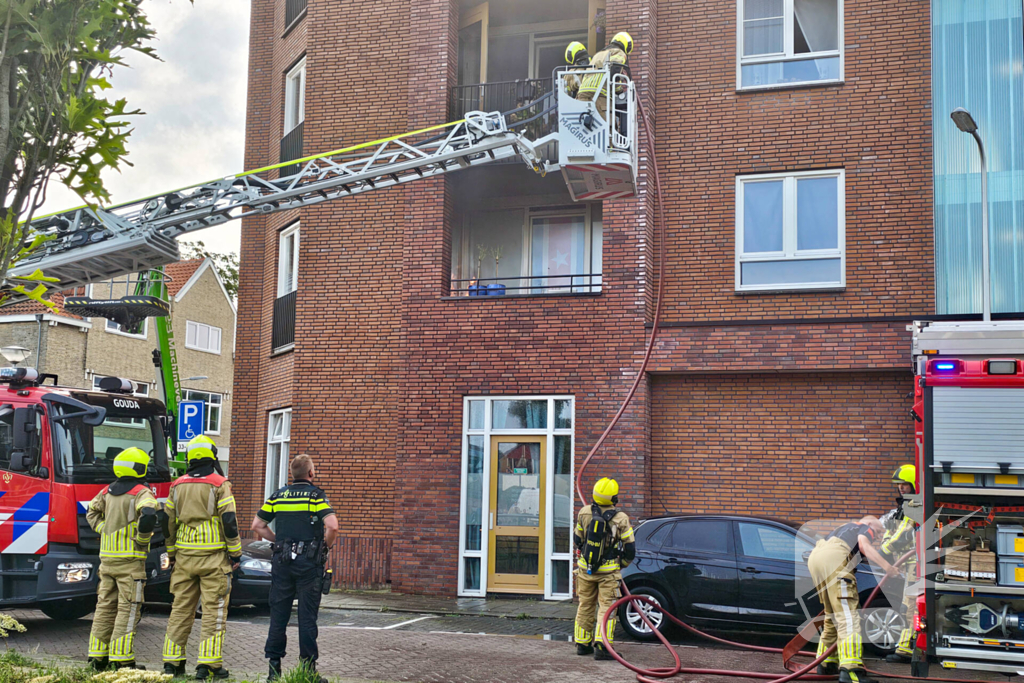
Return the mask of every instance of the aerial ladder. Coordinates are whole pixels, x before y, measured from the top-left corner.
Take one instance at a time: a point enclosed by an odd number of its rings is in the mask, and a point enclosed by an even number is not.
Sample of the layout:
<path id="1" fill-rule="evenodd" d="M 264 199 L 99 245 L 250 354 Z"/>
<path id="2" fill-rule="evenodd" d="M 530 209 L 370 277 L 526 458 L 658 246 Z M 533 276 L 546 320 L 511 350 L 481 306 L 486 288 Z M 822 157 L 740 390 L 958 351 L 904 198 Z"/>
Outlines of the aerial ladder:
<path id="1" fill-rule="evenodd" d="M 10 268 L 3 283 L 16 292 L 0 306 L 30 298 L 41 300 L 45 294 L 140 273 L 134 291 L 119 298 L 66 297 L 64 309 L 87 316 L 107 318 L 131 329 L 147 317 L 157 317 L 161 378 L 169 414 L 176 419 L 179 386 L 163 266 L 180 260 L 177 238 L 238 219 L 297 209 L 518 157 L 538 174 L 560 171 L 574 202 L 633 198 L 637 190 L 637 107 L 635 86 L 625 66 L 610 64 L 603 69 L 574 69 L 572 77 L 600 76 L 599 89 L 611 93 L 601 111 L 594 101 L 578 100 L 567 91 L 566 67 L 555 70 L 552 93 L 508 113 L 472 111 L 463 119 L 341 149 L 275 164 L 110 207 L 83 206 L 33 219 L 28 242 L 36 245 Z M 519 129 L 542 116 L 556 120 L 555 131 L 534 141 Z M 541 112 L 509 125 L 507 117 L 539 108 Z M 553 143 L 558 149 L 557 161 L 543 156 Z M 30 293 L 25 284 L 37 286 Z"/>

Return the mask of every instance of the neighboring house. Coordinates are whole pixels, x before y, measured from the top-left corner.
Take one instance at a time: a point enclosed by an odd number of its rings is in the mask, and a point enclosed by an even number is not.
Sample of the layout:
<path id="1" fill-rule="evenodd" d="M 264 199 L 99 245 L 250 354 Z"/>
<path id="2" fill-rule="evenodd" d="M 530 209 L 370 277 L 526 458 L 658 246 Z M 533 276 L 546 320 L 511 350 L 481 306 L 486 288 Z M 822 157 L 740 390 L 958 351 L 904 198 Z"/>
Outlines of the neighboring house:
<path id="1" fill-rule="evenodd" d="M 400 0 L 384 4 L 278 0 L 257 0 L 252 6 L 246 168 L 257 168 L 457 119 L 468 109 L 509 110 L 550 87 L 550 72 L 571 39 L 586 40 L 593 55 L 615 31 L 628 30 L 637 44 L 628 61 L 654 129 L 667 223 L 658 230 L 649 160 L 640 160 L 641 196 L 635 200 L 572 204 L 559 173 L 540 178 L 521 164 L 502 164 L 243 221 L 236 403 L 236 493 L 243 516 L 253 515 L 266 494 L 285 482 L 289 455 L 309 451 L 318 461 L 319 482 L 345 514 L 334 574 L 350 585 L 390 584 L 398 591 L 464 596 L 500 592 L 570 596 L 572 477 L 632 385 L 653 317 L 659 238 L 667 240 L 662 327 L 648 372 L 631 406 L 585 476 L 585 491 L 599 476 L 616 476 L 629 514 L 714 511 L 774 515 L 800 521 L 886 510 L 891 504 L 890 472 L 913 457 L 909 322 L 916 318 L 980 312 L 977 151 L 948 118 L 957 105 L 973 110 L 990 145 L 993 230 L 997 311 L 1010 316 L 1024 311 L 1022 141 L 1016 127 L 1023 90 L 1021 4 L 938 0 L 910 5 L 877 0 L 694 0 L 688 3 L 647 0 Z M 516 296 L 465 297 L 467 280 L 478 276 L 530 287 Z M 358 68 L 338 69 L 343 55 L 360 55 Z M 565 263 L 586 281 L 565 283 Z M 501 247 L 501 263 L 478 255 Z"/>
<path id="2" fill-rule="evenodd" d="M 65 293 L 57 293 L 51 299 L 59 308 L 55 312 L 31 301 L 0 309 L 0 346 L 19 345 L 34 352 L 24 364 L 58 376 L 62 385 L 96 389 L 101 377 L 116 376 L 132 380 L 138 387 L 138 395 L 165 398 L 159 392 L 152 352 L 159 347 L 154 319 L 147 319 L 138 333 L 126 333 L 114 322 L 100 318 L 85 319 L 64 310 Z M 165 267 L 171 304 L 172 327 L 183 398 L 207 402 L 206 432 L 218 445 L 218 456 L 225 468 L 230 457 L 231 429 L 231 402 L 235 309 L 211 260 L 198 259 L 174 263 Z M 95 298 L 119 298 L 125 294 L 125 281 L 92 284 L 87 293 Z M 186 379 L 202 376 L 208 379 Z"/>

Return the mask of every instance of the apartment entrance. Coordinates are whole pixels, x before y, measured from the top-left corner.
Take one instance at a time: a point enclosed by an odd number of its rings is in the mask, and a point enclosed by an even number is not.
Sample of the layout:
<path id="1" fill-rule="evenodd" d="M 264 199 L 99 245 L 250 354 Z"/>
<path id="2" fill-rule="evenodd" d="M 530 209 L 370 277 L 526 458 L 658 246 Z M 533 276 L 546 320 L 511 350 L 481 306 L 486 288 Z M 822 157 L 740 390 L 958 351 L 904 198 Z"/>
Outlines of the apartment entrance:
<path id="1" fill-rule="evenodd" d="M 491 436 L 491 467 L 489 527 L 488 589 L 494 592 L 544 593 L 543 557 L 545 544 L 546 465 L 546 437 L 523 435 Z"/>

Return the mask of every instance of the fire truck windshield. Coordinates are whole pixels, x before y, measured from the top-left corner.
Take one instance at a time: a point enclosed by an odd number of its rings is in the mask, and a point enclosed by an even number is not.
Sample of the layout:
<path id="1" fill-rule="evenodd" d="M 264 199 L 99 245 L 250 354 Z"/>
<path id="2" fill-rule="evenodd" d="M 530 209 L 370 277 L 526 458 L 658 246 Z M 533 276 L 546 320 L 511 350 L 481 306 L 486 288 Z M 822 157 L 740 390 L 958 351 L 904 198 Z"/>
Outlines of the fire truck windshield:
<path id="1" fill-rule="evenodd" d="M 54 450 L 54 460 L 59 478 L 72 483 L 108 483 L 113 481 L 113 460 L 123 449 L 137 447 L 150 455 L 151 459 L 147 480 L 152 483 L 170 481 L 170 474 L 167 461 L 167 448 L 160 421 L 153 412 L 119 408 L 114 401 L 94 401 L 89 403 L 103 403 L 107 410 L 104 424 L 95 427 L 87 425 L 79 418 L 50 421 Z M 58 416 L 68 409 L 60 405 L 51 405 L 50 409 Z"/>

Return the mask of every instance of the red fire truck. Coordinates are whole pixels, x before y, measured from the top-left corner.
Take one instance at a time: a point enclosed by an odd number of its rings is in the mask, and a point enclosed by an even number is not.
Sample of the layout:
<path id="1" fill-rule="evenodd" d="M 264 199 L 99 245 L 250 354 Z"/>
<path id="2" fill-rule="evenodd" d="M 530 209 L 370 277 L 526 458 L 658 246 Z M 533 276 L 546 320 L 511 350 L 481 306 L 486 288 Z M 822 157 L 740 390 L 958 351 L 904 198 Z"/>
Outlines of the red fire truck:
<path id="1" fill-rule="evenodd" d="M 993 671 L 1012 675 L 1024 672 L 1024 321 L 990 322 L 917 322 L 912 326 L 915 388 L 914 415 L 922 525 L 918 545 L 923 591 L 918 600 L 918 650 L 915 656 L 914 675 L 927 675 L 928 661 L 937 662 L 944 668 Z"/>
<path id="2" fill-rule="evenodd" d="M 88 525 L 85 514 L 87 503 L 106 485 L 113 481 L 112 462 L 117 453 L 128 447 L 138 447 L 152 455 L 148 481 L 161 501 L 167 497 L 172 476 L 168 464 L 166 435 L 169 429 L 164 404 L 156 399 L 134 396 L 129 382 L 115 378 L 101 379 L 101 392 L 59 386 L 55 375 L 39 375 L 33 368 L 4 369 L 0 371 L 0 607 L 37 607 L 54 619 L 76 619 L 94 610 L 97 586 L 99 537 Z M 148 595 L 165 589 L 171 572 L 159 524 L 147 559 Z"/>

